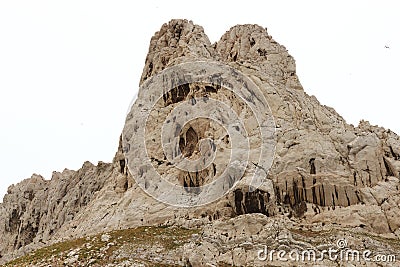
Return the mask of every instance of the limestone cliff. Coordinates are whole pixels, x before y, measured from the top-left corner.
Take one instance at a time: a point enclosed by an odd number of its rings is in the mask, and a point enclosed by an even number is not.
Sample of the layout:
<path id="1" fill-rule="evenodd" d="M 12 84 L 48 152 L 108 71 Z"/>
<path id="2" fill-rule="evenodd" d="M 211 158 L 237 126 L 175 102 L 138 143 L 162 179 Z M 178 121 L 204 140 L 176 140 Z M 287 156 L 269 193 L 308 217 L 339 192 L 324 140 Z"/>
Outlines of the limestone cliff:
<path id="1" fill-rule="evenodd" d="M 240 181 L 224 196 L 208 205 L 188 209 L 171 206 L 158 201 L 143 192 L 130 173 L 122 137 L 113 163 L 99 163 L 96 167 L 87 161 L 79 171 L 65 170 L 61 173 L 55 172 L 48 182 L 38 175 L 10 187 L 0 207 L 0 253 L 4 260 L 21 255 L 27 251 L 58 241 L 114 229 L 121 229 L 143 225 L 175 224 L 190 227 L 219 224 L 223 221 L 243 214 L 260 213 L 272 218 L 287 217 L 293 224 L 316 225 L 322 224 L 345 228 L 349 227 L 397 238 L 400 234 L 400 195 L 399 186 L 400 164 L 400 139 L 395 133 L 362 120 L 357 127 L 347 124 L 344 119 L 331 108 L 320 104 L 316 97 L 307 95 L 297 77 L 295 62 L 284 46 L 280 45 L 267 33 L 266 29 L 256 25 L 237 25 L 226 32 L 217 43 L 212 45 L 201 27 L 185 20 L 173 20 L 161 27 L 151 40 L 141 80 L 142 86 L 157 74 L 169 67 L 191 61 L 212 61 L 227 65 L 248 77 L 261 91 L 268 103 L 275 122 L 274 139 L 276 144 L 275 155 L 265 184 L 254 191 L 249 190 L 244 181 Z M 251 117 L 247 116 L 245 104 L 235 98 L 222 85 L 193 83 L 182 86 L 178 86 L 164 95 L 156 112 L 152 113 L 152 120 L 147 133 L 152 163 L 158 171 L 168 174 L 172 169 L 156 142 L 160 141 L 160 127 L 156 121 L 162 122 L 175 107 L 192 99 L 207 97 L 225 101 L 239 113 L 243 111 L 243 116 L 250 130 L 259 130 L 260 125 L 254 125 Z M 221 151 L 227 149 L 229 142 L 217 126 L 200 120 L 191 127 L 183 127 L 180 133 L 182 140 L 179 144 L 180 151 L 187 157 L 195 156 L 200 140 L 209 134 L 219 140 L 216 150 Z M 223 167 L 222 158 L 216 158 L 216 164 L 200 172 L 171 172 L 187 190 L 211 181 Z M 133 110 L 128 116 L 127 122 L 141 116 Z M 255 138 L 250 145 L 260 145 L 261 139 Z M 141 89 L 139 100 L 146 98 L 146 92 Z M 257 166 L 249 164 L 250 172 L 257 170 Z M 218 257 L 218 247 L 215 251 L 209 258 Z"/>

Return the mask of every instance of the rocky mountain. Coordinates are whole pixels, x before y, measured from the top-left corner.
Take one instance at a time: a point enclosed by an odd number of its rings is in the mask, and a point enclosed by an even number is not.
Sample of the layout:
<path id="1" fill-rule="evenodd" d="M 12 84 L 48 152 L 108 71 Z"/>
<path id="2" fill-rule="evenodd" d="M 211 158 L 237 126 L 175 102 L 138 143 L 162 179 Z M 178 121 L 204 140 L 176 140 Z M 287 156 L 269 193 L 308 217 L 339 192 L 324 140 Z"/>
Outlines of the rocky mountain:
<path id="1" fill-rule="evenodd" d="M 0 206 L 0 258 L 5 262 L 37 249 L 53 244 L 101 233 L 146 226 L 169 227 L 173 229 L 197 229 L 195 234 L 172 248 L 158 247 L 149 242 L 134 256 L 128 253 L 127 258 L 134 258 L 141 253 L 146 256 L 138 262 L 128 260 L 127 266 L 162 264 L 196 266 L 245 266 L 265 266 L 258 253 L 265 246 L 275 249 L 283 248 L 287 251 L 313 248 L 318 251 L 344 238 L 352 249 L 369 249 L 374 252 L 400 256 L 400 195 L 399 186 L 400 164 L 400 137 L 389 130 L 361 121 L 357 127 L 348 124 L 334 109 L 320 104 L 316 98 L 305 92 L 296 74 L 295 62 L 285 47 L 279 44 L 268 34 L 266 29 L 256 25 L 237 25 L 226 32 L 217 43 L 211 44 L 202 27 L 185 20 L 173 20 L 166 24 L 153 36 L 141 78 L 139 96 L 127 117 L 117 152 L 112 163 L 99 162 L 96 166 L 87 162 L 77 171 L 54 172 L 51 181 L 36 175 L 10 187 Z M 293 262 L 285 262 L 275 259 L 268 262 L 271 266 L 293 266 Z M 338 261 L 323 257 L 322 266 L 338 266 Z M 362 260 L 362 264 L 369 266 L 385 266 L 385 263 L 373 263 Z M 89 260 L 78 263 L 83 266 L 100 264 Z M 118 247 L 115 257 L 130 250 Z M 208 120 L 202 111 L 212 111 Z M 197 163 L 193 166 L 186 159 Z M 163 183 L 158 176 L 166 178 Z"/>

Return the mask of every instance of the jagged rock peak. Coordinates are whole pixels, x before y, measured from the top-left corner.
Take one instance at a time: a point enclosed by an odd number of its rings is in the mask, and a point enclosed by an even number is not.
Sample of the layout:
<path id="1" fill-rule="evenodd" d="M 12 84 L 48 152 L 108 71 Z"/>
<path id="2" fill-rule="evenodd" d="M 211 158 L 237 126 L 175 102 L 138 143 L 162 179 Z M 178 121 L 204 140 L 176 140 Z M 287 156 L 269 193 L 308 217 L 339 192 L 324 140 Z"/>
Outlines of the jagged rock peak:
<path id="1" fill-rule="evenodd" d="M 275 78 L 273 79 L 280 81 L 290 88 L 302 89 L 296 73 L 295 59 L 288 53 L 286 48 L 278 43 L 268 34 L 267 29 L 258 25 L 250 24 L 246 24 L 244 25 L 237 25 L 233 27 L 223 35 L 216 45 L 216 50 L 222 61 L 229 62 L 235 62 L 256 68 L 257 68 L 266 74 Z"/>
<path id="2" fill-rule="evenodd" d="M 151 38 L 149 49 L 140 83 L 168 66 L 174 65 L 184 60 L 195 59 L 193 60 L 206 59 L 210 59 L 228 63 L 233 62 L 247 67 L 251 66 L 268 75 L 273 77 L 274 80 L 279 81 L 290 88 L 303 89 L 296 74 L 295 60 L 288 52 L 286 48 L 278 43 L 268 34 L 266 29 L 258 25 L 251 24 L 237 25 L 233 27 L 223 35 L 217 43 L 211 45 L 209 38 L 204 32 L 203 27 L 195 24 L 191 21 L 185 20 L 175 19 L 163 25 L 159 31 Z"/>
<path id="3" fill-rule="evenodd" d="M 215 52 L 211 45 L 209 38 L 204 32 L 203 26 L 195 25 L 192 21 L 176 19 L 174 19 L 169 22 L 164 24 L 159 31 L 155 33 L 150 42 L 149 49 L 140 83 L 162 70 L 167 66 L 173 64 L 175 59 L 184 57 L 199 58 L 207 58 L 209 59 L 214 57 Z"/>

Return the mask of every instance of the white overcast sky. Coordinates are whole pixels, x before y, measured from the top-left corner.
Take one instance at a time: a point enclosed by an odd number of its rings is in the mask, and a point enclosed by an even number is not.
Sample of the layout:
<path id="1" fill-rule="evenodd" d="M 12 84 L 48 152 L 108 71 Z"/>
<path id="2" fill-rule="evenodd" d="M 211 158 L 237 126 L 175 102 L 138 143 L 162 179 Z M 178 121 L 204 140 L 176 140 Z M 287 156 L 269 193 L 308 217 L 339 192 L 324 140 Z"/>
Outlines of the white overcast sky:
<path id="1" fill-rule="evenodd" d="M 350 123 L 357 125 L 361 118 L 400 133 L 399 104 L 400 16 L 397 1 L 284 1 L 280 0 L 270 1 L 154 1 L 110 1 L 94 0 L 42 1 L 0 0 L 0 202 L 8 186 L 36 173 L 50 179 L 52 171 L 61 171 L 65 168 L 78 169 L 87 159 L 96 165 L 98 161 L 110 162 L 116 150 L 128 106 L 136 91 L 151 37 L 165 23 L 173 18 L 187 18 L 203 26 L 211 41 L 216 42 L 222 34 L 235 24 L 257 24 L 266 27 L 275 40 L 284 45 L 297 62 L 297 72 L 306 92 L 317 97 L 321 103 L 333 107 Z"/>

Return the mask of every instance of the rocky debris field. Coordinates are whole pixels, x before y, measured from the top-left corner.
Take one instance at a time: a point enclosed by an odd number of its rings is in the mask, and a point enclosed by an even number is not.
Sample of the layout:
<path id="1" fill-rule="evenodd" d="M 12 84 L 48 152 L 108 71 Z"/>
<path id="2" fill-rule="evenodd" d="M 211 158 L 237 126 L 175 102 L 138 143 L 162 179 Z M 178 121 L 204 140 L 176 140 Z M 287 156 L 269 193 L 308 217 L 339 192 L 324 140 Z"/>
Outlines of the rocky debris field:
<path id="1" fill-rule="evenodd" d="M 8 263 L 2 266 L 36 266 L 40 267 L 73 266 L 105 266 L 109 267 L 148 266 L 395 266 L 395 260 L 400 258 L 400 242 L 396 239 L 366 233 L 359 229 L 341 229 L 332 225 L 299 225 L 285 217 L 272 219 L 260 214 L 242 215 L 237 218 L 206 225 L 200 229 L 187 229 L 175 226 L 149 226 L 113 231 L 59 243 L 40 249 Z M 348 259 L 338 257 L 334 259 L 326 255 L 320 256 L 323 250 L 336 249 L 340 250 L 338 241 L 343 243 L 343 251 L 351 250 L 360 252 L 359 258 L 350 255 Z M 299 260 L 281 261 L 275 253 L 271 259 L 268 253 L 273 250 L 282 250 L 288 253 L 298 253 Z M 371 261 L 364 260 L 360 254 L 368 248 L 371 252 Z M 308 259 L 308 253 L 303 260 L 301 256 L 304 251 L 312 251 L 316 252 L 316 257 Z M 388 262 L 374 262 L 375 255 L 383 255 L 388 258 Z M 266 250 L 267 256 L 263 254 Z"/>

